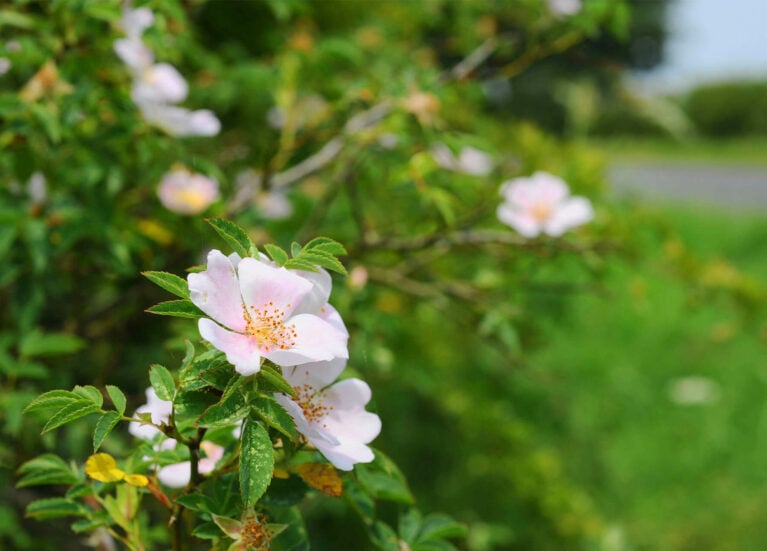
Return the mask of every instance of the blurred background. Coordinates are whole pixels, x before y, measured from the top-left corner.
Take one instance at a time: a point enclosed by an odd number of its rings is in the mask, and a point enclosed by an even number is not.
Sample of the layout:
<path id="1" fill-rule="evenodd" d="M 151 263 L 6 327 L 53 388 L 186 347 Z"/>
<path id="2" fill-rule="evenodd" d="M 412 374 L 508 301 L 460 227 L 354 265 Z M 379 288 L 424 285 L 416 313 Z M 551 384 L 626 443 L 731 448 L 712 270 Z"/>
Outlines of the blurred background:
<path id="1" fill-rule="evenodd" d="M 112 48 L 125 31 L 120 2 L 18 0 L 0 6 L 0 426 L 0 549 L 82 549 L 86 544 L 63 521 L 35 522 L 22 516 L 29 500 L 61 493 L 50 487 L 13 489 L 19 464 L 47 450 L 81 462 L 91 453 L 88 423 L 39 438 L 44 420 L 19 413 L 38 392 L 80 384 L 118 384 L 131 394 L 131 406 L 141 405 L 150 362 L 176 367 L 183 354 L 178 337 L 198 338 L 192 323 L 152 318 L 142 310 L 167 297 L 138 275 L 143 269 L 182 273 L 220 243 L 205 226 L 204 216 L 227 216 L 245 226 L 259 245 L 328 235 L 346 244 L 352 278 L 336 280 L 333 301 L 350 327 L 352 367 L 371 385 L 384 428 L 375 445 L 398 463 L 421 510 L 445 511 L 468 525 L 468 536 L 456 545 L 464 550 L 759 550 L 767 539 L 767 219 L 767 35 L 763 31 L 767 7 L 761 0 L 563 0 L 386 2 L 283 0 L 237 2 L 161 0 L 134 4 L 153 8 L 156 20 L 143 36 L 158 60 L 174 64 L 189 82 L 188 106 L 213 111 L 222 124 L 216 135 L 187 137 L 142 115 L 130 93 L 131 75 Z M 500 182 L 539 170 L 555 173 L 595 204 L 595 222 L 559 240 L 475 246 L 438 239 L 477 227 L 502 231 L 494 215 Z M 317 495 L 304 510 L 314 550 L 372 549 L 362 526 L 341 501 Z M 190 217 L 162 203 L 156 193 L 164 174 L 180 164 L 217 181 L 219 200 Z M 491 160 L 487 171 L 440 163 L 432 153 L 438 144 L 479 149 Z M 125 432 L 112 436 L 106 449 L 117 456 L 131 445 Z M 392 517 L 400 505 L 396 496 L 380 507 Z"/>

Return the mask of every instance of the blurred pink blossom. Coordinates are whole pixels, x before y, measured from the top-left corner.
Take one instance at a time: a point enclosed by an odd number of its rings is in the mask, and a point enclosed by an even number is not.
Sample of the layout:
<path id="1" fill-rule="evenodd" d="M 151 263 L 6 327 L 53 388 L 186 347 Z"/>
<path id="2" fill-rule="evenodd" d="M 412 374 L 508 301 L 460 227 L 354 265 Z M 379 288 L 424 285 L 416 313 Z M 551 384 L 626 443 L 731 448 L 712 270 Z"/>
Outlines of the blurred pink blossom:
<path id="1" fill-rule="evenodd" d="M 218 199 L 219 195 L 218 183 L 212 178 L 192 172 L 183 167 L 174 169 L 165 174 L 158 188 L 158 196 L 162 204 L 171 211 L 184 215 L 195 215 L 205 211 L 210 205 Z"/>
<path id="2" fill-rule="evenodd" d="M 502 184 L 500 192 L 505 201 L 497 208 L 497 215 L 500 221 L 508 225 L 525 237 L 534 237 L 542 233 L 556 237 L 573 228 L 591 221 L 594 215 L 592 206 L 588 199 L 581 197 L 572 197 L 566 183 L 559 177 L 543 172 L 537 172 L 531 176 L 513 179 Z"/>

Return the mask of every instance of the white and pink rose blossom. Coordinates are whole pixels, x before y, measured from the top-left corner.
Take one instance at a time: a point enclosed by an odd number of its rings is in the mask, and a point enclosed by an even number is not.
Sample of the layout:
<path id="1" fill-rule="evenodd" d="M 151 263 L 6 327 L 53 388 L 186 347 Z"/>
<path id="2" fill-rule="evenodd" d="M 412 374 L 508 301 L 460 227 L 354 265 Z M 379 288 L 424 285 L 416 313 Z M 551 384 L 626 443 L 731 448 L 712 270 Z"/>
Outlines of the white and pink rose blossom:
<path id="1" fill-rule="evenodd" d="M 567 184 L 559 177 L 543 172 L 537 172 L 531 176 L 513 179 L 502 184 L 500 192 L 505 201 L 497 208 L 497 215 L 500 221 L 511 227 L 524 237 L 531 238 L 543 233 L 556 238 L 571 229 L 591 221 L 594 216 L 592 205 L 587 198 L 571 196 Z"/>
<path id="2" fill-rule="evenodd" d="M 204 175 L 192 172 L 183 167 L 176 167 L 164 175 L 158 188 L 157 193 L 161 203 L 168 209 L 176 213 L 184 215 L 194 215 L 202 213 L 214 202 L 219 198 L 219 187 L 217 181 Z"/>
<path id="3" fill-rule="evenodd" d="M 154 14 L 147 8 L 134 9 L 125 7 L 120 26 L 128 37 L 115 41 L 114 50 L 131 71 L 133 78 L 131 97 L 148 123 L 159 127 L 169 134 L 177 137 L 198 136 L 214 136 L 221 130 L 221 123 L 212 111 L 203 109 L 194 111 L 175 105 L 187 98 L 189 90 L 188 83 L 175 67 L 167 63 L 155 63 L 154 54 L 141 39 L 143 32 L 153 24 Z"/>
<path id="4" fill-rule="evenodd" d="M 338 469 L 348 471 L 357 463 L 371 462 L 375 456 L 368 445 L 381 431 L 381 421 L 378 415 L 364 410 L 371 397 L 370 387 L 360 379 L 352 378 L 331 384 L 345 368 L 346 360 L 336 359 L 331 361 L 307 364 L 283 369 L 283 376 L 296 392 L 297 397 L 293 398 L 281 393 L 275 394 L 275 398 L 295 420 L 297 430 Z"/>
<path id="5" fill-rule="evenodd" d="M 347 341 L 348 335 L 338 314 L 327 302 L 330 290 L 329 276 L 325 274 L 296 273 L 259 259 L 249 258 L 240 259 L 237 255 L 227 257 L 216 249 L 208 254 L 208 263 L 205 271 L 188 276 L 191 301 L 211 318 L 200 318 L 198 325 L 201 337 L 226 354 L 227 359 L 241 375 L 248 376 L 259 372 L 263 358 L 283 367 L 348 357 Z"/>

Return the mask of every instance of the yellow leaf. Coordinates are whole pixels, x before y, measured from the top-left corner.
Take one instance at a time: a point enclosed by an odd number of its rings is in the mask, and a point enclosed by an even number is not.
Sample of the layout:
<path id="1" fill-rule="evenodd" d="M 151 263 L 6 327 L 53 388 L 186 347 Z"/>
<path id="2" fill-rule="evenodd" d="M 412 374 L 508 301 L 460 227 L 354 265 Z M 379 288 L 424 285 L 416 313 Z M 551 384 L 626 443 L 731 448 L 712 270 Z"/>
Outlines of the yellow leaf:
<path id="1" fill-rule="evenodd" d="M 146 476 L 139 474 L 129 474 L 124 477 L 125 482 L 132 486 L 143 487 L 147 486 L 149 482 L 148 478 Z"/>
<path id="2" fill-rule="evenodd" d="M 288 479 L 290 476 L 289 472 L 283 468 L 275 467 L 273 472 L 273 476 L 274 478 L 283 479 Z"/>
<path id="3" fill-rule="evenodd" d="M 330 465 L 322 463 L 305 463 L 296 467 L 295 469 L 299 476 L 311 487 L 333 497 L 340 497 L 343 490 L 343 483 L 337 471 Z"/>
<path id="4" fill-rule="evenodd" d="M 127 474 L 117 467 L 115 459 L 111 455 L 104 453 L 97 453 L 89 457 L 85 465 L 85 471 L 87 475 L 96 480 L 103 482 L 113 482 L 122 480 Z"/>

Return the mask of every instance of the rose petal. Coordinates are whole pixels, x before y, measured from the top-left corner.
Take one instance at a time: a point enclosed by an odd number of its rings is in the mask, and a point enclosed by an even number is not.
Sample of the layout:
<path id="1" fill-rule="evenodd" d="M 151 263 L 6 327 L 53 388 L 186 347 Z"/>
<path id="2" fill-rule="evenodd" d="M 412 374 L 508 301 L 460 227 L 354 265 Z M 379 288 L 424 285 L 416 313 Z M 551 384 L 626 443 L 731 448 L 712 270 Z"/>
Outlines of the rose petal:
<path id="1" fill-rule="evenodd" d="M 289 317 L 293 311 L 312 290 L 313 284 L 309 281 L 283 268 L 272 267 L 252 258 L 245 258 L 238 264 L 238 271 L 242 296 L 247 306 L 260 310 L 268 306 L 271 311 L 274 307 L 284 313 L 285 318 Z"/>
<path id="2" fill-rule="evenodd" d="M 296 333 L 295 345 L 286 350 L 275 350 L 264 352 L 264 356 L 278 365 L 283 366 L 291 366 L 320 361 L 327 361 L 337 358 L 348 358 L 347 337 L 329 323 L 316 316 L 305 314 L 301 314 L 291 318 L 285 325 L 294 329 Z"/>
<path id="3" fill-rule="evenodd" d="M 231 332 L 206 318 L 201 318 L 198 323 L 199 331 L 202 337 L 219 350 L 225 353 L 228 362 L 234 365 L 236 371 L 243 376 L 248 376 L 260 371 L 261 357 L 258 344 L 255 339 L 239 333 Z"/>
<path id="4" fill-rule="evenodd" d="M 240 291 L 240 286 L 235 269 L 230 260 L 218 250 L 212 250 L 208 255 L 208 263 L 205 271 L 188 275 L 188 279 L 191 301 L 209 316 L 223 325 L 237 332 L 245 332 L 246 322 L 243 316 L 243 303 Z"/>

